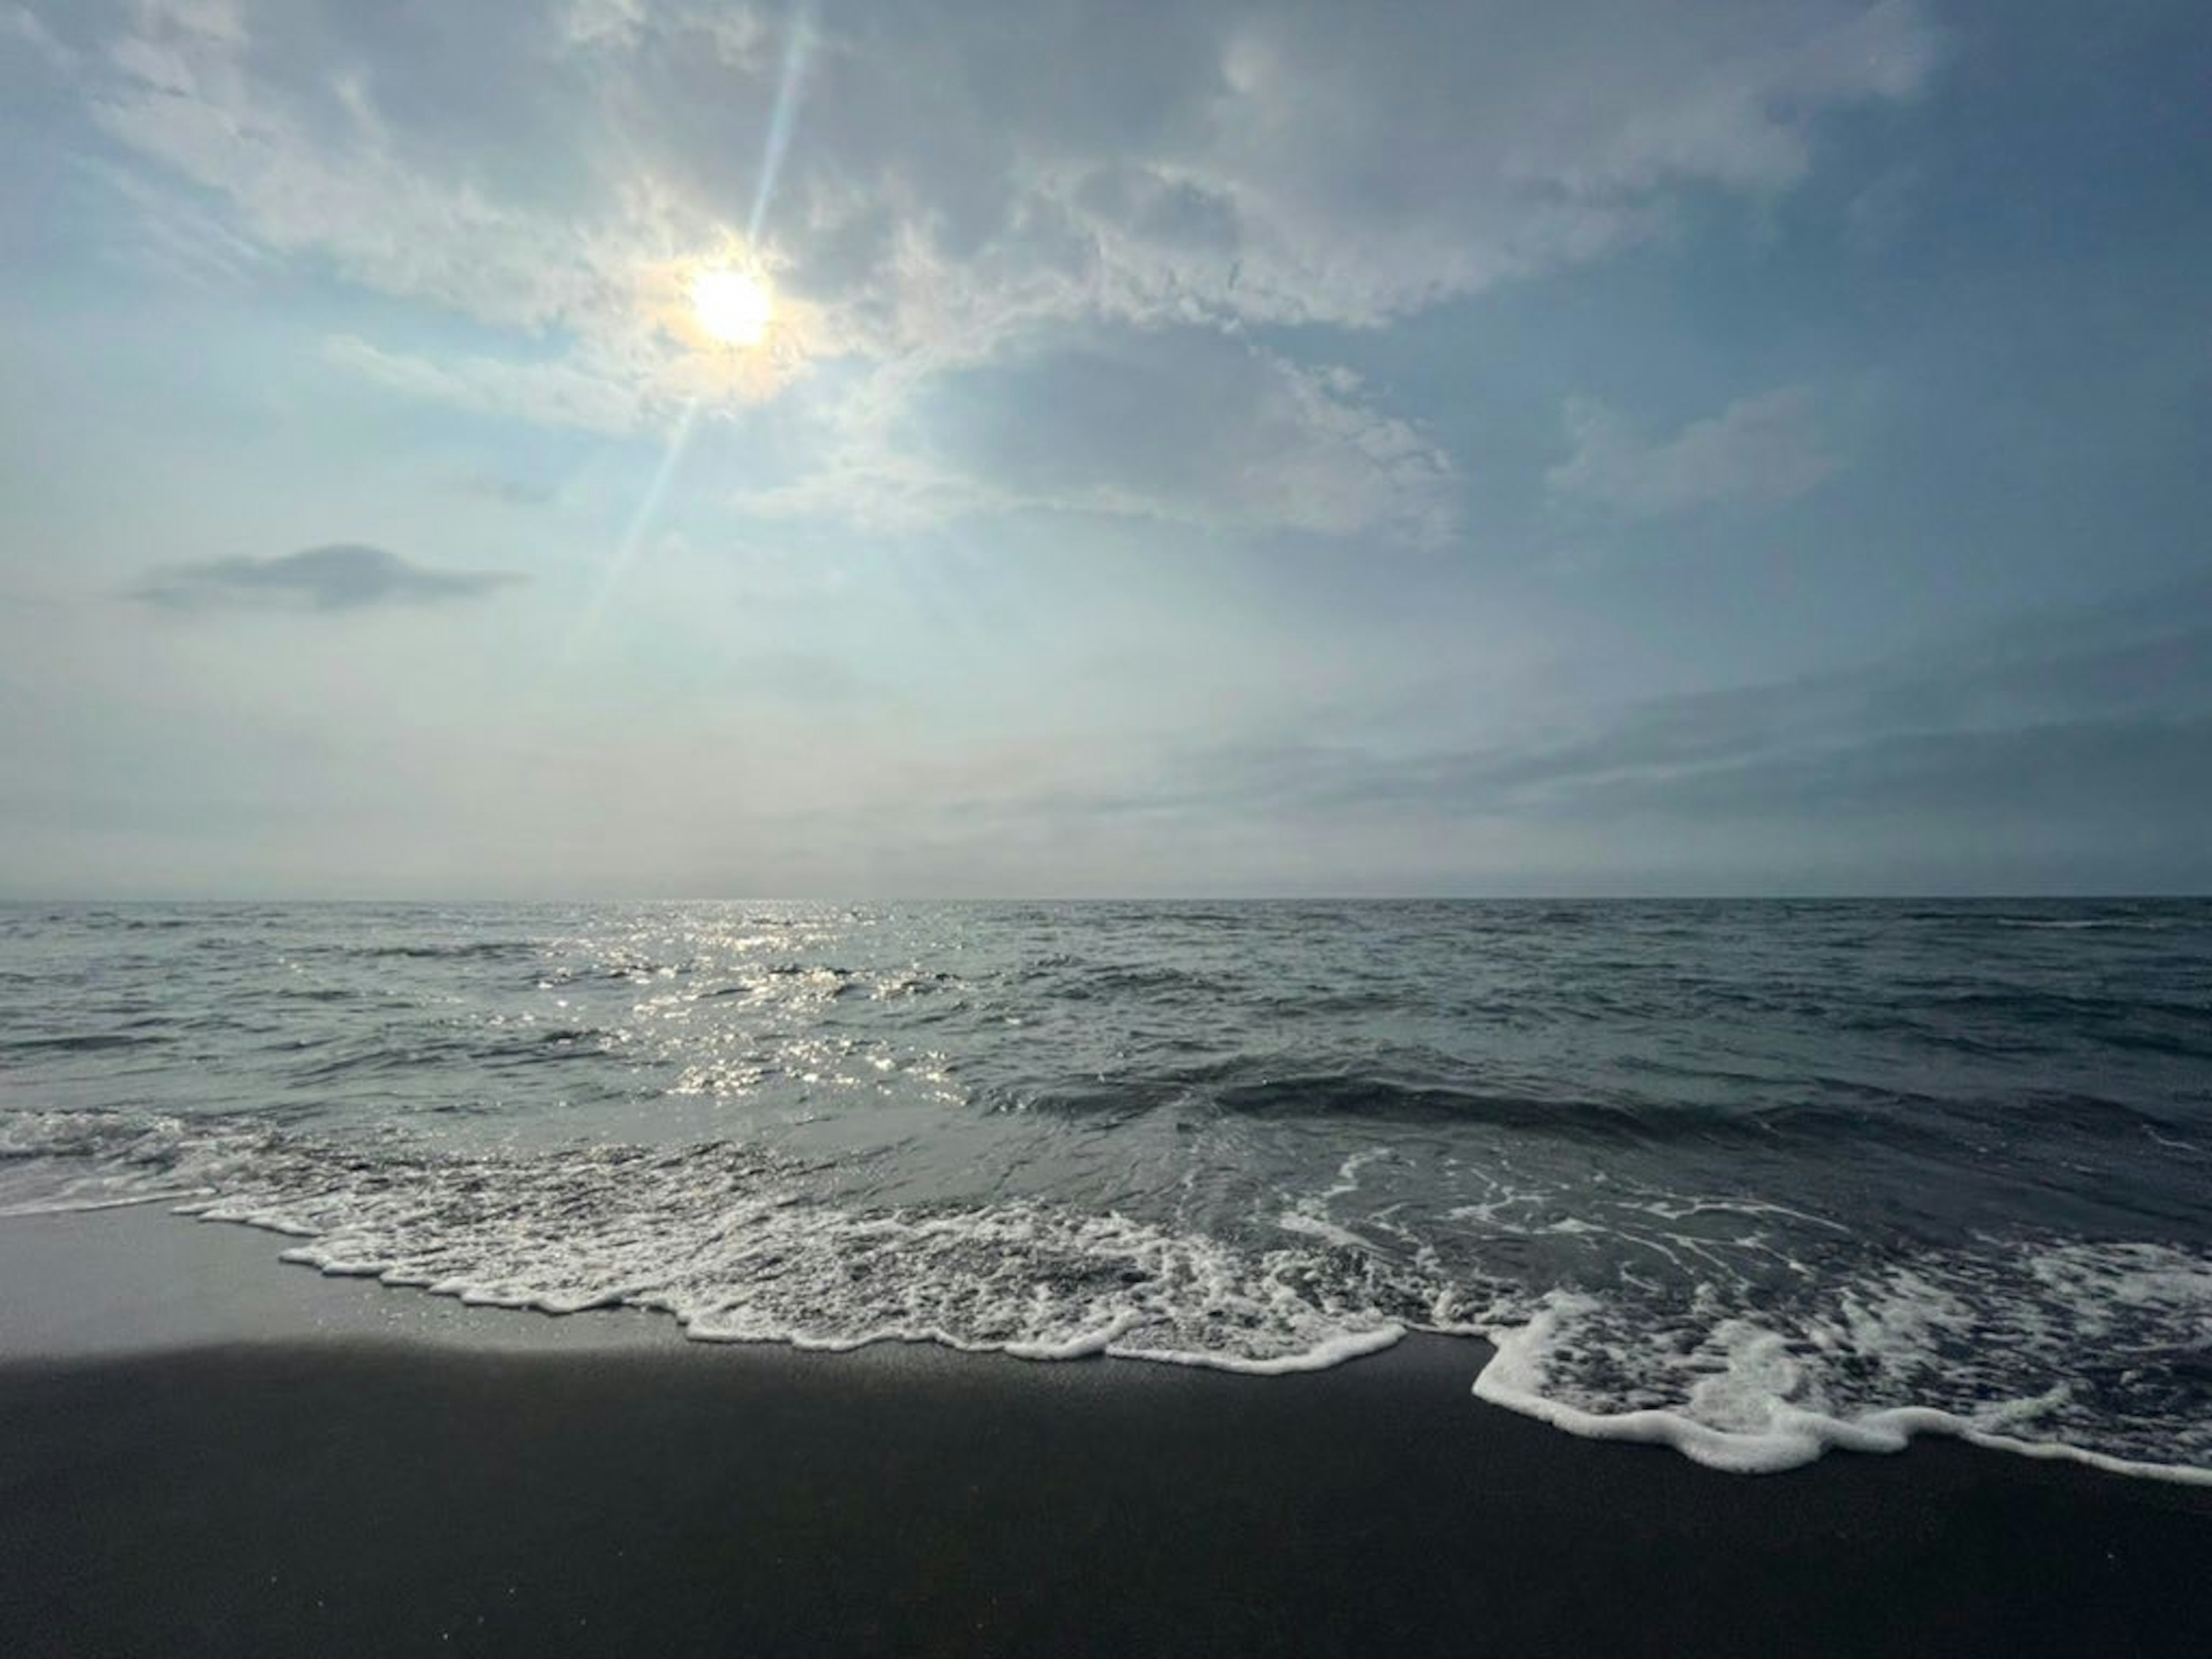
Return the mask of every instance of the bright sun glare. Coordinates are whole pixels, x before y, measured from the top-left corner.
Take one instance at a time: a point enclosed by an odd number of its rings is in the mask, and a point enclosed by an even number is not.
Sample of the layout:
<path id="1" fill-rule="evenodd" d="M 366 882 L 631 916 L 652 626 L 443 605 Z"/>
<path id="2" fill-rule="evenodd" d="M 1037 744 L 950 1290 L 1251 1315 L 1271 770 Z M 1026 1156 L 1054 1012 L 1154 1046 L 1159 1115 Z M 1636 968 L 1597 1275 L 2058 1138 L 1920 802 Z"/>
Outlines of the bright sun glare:
<path id="1" fill-rule="evenodd" d="M 773 307 L 769 292 L 762 282 L 741 270 L 724 267 L 702 270 L 693 282 L 690 295 L 696 319 L 706 332 L 720 342 L 734 346 L 755 346 L 763 339 L 772 319 Z"/>

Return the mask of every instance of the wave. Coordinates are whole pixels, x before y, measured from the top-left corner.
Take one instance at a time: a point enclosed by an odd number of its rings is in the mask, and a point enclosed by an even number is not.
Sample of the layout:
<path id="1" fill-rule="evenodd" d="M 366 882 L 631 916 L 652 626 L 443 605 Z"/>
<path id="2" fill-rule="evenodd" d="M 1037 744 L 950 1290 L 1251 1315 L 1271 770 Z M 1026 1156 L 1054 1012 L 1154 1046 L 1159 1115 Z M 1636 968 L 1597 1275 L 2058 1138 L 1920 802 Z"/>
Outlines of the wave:
<path id="1" fill-rule="evenodd" d="M 1057 1000 L 1079 1002 L 1121 997 L 1206 1000 L 1212 1000 L 1251 994 L 1259 988 L 1255 983 L 1168 965 L 1113 964 L 1085 964 L 1079 972 L 1051 988 L 1050 994 Z"/>
<path id="2" fill-rule="evenodd" d="M 0 1039 L 0 1052 L 37 1053 L 93 1053 L 162 1046 L 173 1041 L 173 1037 L 165 1032 L 112 1031 Z"/>
<path id="3" fill-rule="evenodd" d="M 1474 1122 L 1566 1137 L 1633 1141 L 1667 1133 L 1663 1123 L 1626 1104 L 1483 1091 L 1445 1085 L 1403 1082 L 1375 1076 L 1321 1073 L 1223 1085 L 1209 1092 L 1208 1101 L 1219 1110 L 1239 1116 L 1294 1115 L 1322 1118 L 1360 1118 L 1405 1122 L 1438 1121 Z"/>
<path id="4" fill-rule="evenodd" d="M 842 1349 L 883 1340 L 925 1340 L 1042 1358 L 1102 1353 L 1264 1372 L 1319 1368 L 1397 1340 L 1410 1321 L 1431 1311 L 1419 1281 L 1359 1252 L 1241 1249 L 1201 1234 L 1036 1201 L 861 1210 L 805 1202 L 796 1164 L 731 1142 L 663 1149 L 611 1146 L 536 1155 L 447 1152 L 394 1132 L 365 1143 L 339 1143 L 244 1121 L 133 1121 L 101 1113 L 30 1114 L 0 1136 L 0 1155 L 95 1163 L 99 1202 L 170 1201 L 181 1213 L 246 1224 L 302 1239 L 283 1259 L 486 1304 L 562 1313 L 619 1305 L 675 1315 L 693 1339 Z"/>
<path id="5" fill-rule="evenodd" d="M 541 944 L 527 940 L 465 940 L 431 944 L 369 945 L 347 947 L 344 953 L 374 959 L 442 961 L 518 960 L 536 958 L 541 952 Z"/>
<path id="6" fill-rule="evenodd" d="M 331 1052 L 308 1048 L 301 1062 L 289 1069 L 286 1075 L 294 1085 L 327 1085 L 363 1077 L 429 1075 L 448 1067 L 494 1072 L 604 1057 L 620 1046 L 616 1034 L 599 1027 L 522 1027 L 500 1030 L 421 1030 L 405 1040 L 352 1045 Z M 293 1052 L 288 1044 L 280 1052 Z"/>
<path id="7" fill-rule="evenodd" d="M 2146 1133 L 2185 1133 L 2187 1127 L 2105 1098 L 2053 1095 L 2025 1100 L 1954 1101 L 1821 1079 L 1814 1085 L 1832 1097 L 1756 1097 L 1726 1105 L 1624 1095 L 1613 1098 L 1518 1092 L 1344 1071 L 1269 1075 L 1255 1062 L 1241 1059 L 1211 1066 L 1171 1068 L 1092 1083 L 1000 1089 L 981 1096 L 984 1109 L 1115 1121 L 1163 1110 L 1260 1121 L 1483 1127 L 1554 1142 L 1629 1147 L 1699 1143 L 1715 1146 L 1887 1148 L 1954 1155 L 1990 1130 L 2015 1131 L 2025 1120 L 2111 1136 Z M 1723 1073 L 1691 1073 L 1739 1086 L 1746 1080 Z"/>
<path id="8" fill-rule="evenodd" d="M 391 1132 L 339 1140 L 242 1119 L 136 1119 L 120 1114 L 51 1112 L 0 1118 L 1 1213 L 161 1200 L 186 1214 L 288 1235 L 283 1260 L 483 1304 L 556 1313 L 622 1306 L 673 1316 L 693 1339 L 838 1349 L 893 1339 L 1056 1360 L 1097 1354 L 1266 1374 L 1325 1368 L 1392 1344 L 1410 1329 L 1486 1337 L 1496 1349 L 1470 1381 L 1477 1395 L 1583 1435 L 1660 1442 L 1714 1468 L 1754 1474 L 1793 1467 L 1835 1447 L 1892 1451 L 1917 1432 L 1950 1432 L 1997 1448 L 2181 1480 L 2212 1481 L 2212 1424 L 2193 1409 L 2212 1358 L 2212 1256 L 2151 1243 L 2007 1236 L 1884 1257 L 1845 1237 L 1833 1256 L 1762 1280 L 1717 1273 L 1667 1289 L 1622 1274 L 1608 1284 L 1546 1283 L 1440 1254 L 1441 1236 L 1385 1250 L 1325 1218 L 1328 1200 L 1358 1188 L 1360 1158 L 1348 1159 L 1336 1185 L 1290 1203 L 1270 1237 L 1230 1237 L 1170 1222 L 1027 1199 L 879 1207 L 817 1200 L 799 1164 L 738 1143 L 463 1152 Z M 1674 1218 L 1717 1206 L 1743 1218 L 1775 1206 L 1705 1199 L 1649 1200 L 1641 1207 Z"/>
<path id="9" fill-rule="evenodd" d="M 1990 924 L 1998 927 L 2040 931 L 2076 931 L 2139 930 L 2163 927 L 2165 923 L 2112 918 L 2088 918 L 2061 919 L 1997 916 L 1988 919 Z"/>

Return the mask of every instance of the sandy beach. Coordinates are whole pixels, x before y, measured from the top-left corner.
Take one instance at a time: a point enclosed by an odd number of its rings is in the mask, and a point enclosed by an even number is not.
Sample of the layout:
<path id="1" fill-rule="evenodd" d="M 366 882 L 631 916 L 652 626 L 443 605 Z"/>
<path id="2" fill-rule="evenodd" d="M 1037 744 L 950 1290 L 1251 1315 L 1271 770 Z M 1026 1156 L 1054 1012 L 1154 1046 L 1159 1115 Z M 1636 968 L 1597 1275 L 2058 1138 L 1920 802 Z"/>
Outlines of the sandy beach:
<path id="1" fill-rule="evenodd" d="M 680 1343 L 666 1322 L 623 1316 L 565 1321 L 485 1310 L 275 1266 L 272 1238 L 144 1212 L 0 1223 L 11 1290 L 0 1316 L 0 1625 L 18 1655 L 462 1652 L 1308 1654 L 1674 1653 L 2201 1654 L 2212 1635 L 2212 1493 L 1927 1441 L 1895 1457 L 1838 1455 L 1779 1477 L 1720 1475 L 1659 1449 L 1585 1443 L 1468 1397 L 1479 1350 L 1430 1339 L 1318 1376 L 1266 1379 L 1121 1362 L 1040 1364 L 903 1346 L 833 1355 Z M 136 1342 L 92 1340 L 90 1271 L 137 1258 L 154 1233 L 166 1234 L 168 1322 L 143 1322 Z M 77 1261 L 74 1328 L 27 1286 L 40 1255 Z M 149 1291 L 110 1271 L 112 1309 Z"/>

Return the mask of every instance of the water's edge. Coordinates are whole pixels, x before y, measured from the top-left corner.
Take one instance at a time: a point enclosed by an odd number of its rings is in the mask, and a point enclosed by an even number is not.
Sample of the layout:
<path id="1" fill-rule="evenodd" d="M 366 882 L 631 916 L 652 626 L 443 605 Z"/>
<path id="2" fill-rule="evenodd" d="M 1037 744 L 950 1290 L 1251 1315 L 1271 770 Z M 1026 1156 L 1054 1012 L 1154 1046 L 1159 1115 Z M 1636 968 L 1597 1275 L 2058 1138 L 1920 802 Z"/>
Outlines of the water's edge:
<path id="1" fill-rule="evenodd" d="M 586 1307 L 556 1305 L 542 1298 L 502 1298 L 452 1284 L 425 1284 L 400 1272 L 356 1265 L 325 1265 L 311 1247 L 295 1246 L 276 1254 L 277 1264 L 310 1269 L 323 1278 L 362 1279 L 457 1303 L 491 1317 L 524 1312 L 561 1322 L 617 1309 L 647 1323 L 672 1321 L 687 1341 L 708 1346 L 763 1346 L 833 1355 L 883 1345 L 927 1345 L 964 1354 L 995 1354 L 1037 1364 L 1101 1358 L 1205 1369 L 1250 1376 L 1289 1376 L 1337 1368 L 1389 1350 L 1413 1334 L 1454 1340 L 1489 1349 L 1469 1387 L 1474 1398 L 1585 1439 L 1663 1446 L 1709 1469 L 1748 1476 L 1782 1474 L 1813 1464 L 1831 1450 L 1893 1455 L 1920 1437 L 1953 1438 L 1996 1453 L 2072 1463 L 2115 1475 L 2212 1489 L 2212 1469 L 2120 1458 L 2060 1442 L 2033 1440 L 1992 1431 L 1956 1413 L 1926 1407 L 1895 1407 L 1850 1422 L 1814 1412 L 1787 1408 L 1773 1431 L 1753 1435 L 1717 1430 L 1682 1413 L 1650 1409 L 1624 1413 L 1593 1413 L 1543 1396 L 1533 1379 L 1547 1312 L 1519 1327 L 1425 1323 L 1392 1324 L 1271 1361 L 1257 1362 L 1218 1353 L 1175 1352 L 1120 1346 L 1109 1328 L 1066 1344 L 969 1342 L 944 1331 L 884 1330 L 823 1340 L 796 1334 L 738 1335 L 702 1331 L 682 1311 L 649 1301 L 623 1301 Z M 185 1206 L 165 1212 L 182 1220 L 291 1237 L 297 1234 L 277 1224 L 204 1213 L 207 1206 Z M 123 1199 L 106 1207 L 153 1208 L 161 1200 Z"/>

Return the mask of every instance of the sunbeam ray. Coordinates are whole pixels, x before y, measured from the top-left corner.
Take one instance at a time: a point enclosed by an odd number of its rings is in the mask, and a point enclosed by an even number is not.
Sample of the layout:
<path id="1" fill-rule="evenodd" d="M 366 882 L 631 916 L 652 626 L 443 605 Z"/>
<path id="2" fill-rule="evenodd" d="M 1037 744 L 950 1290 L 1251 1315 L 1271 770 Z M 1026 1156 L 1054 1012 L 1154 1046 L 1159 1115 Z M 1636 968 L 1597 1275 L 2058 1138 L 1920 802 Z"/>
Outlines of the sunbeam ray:
<path id="1" fill-rule="evenodd" d="M 812 5 L 802 3 L 793 12 L 746 236 L 748 249 L 757 249 L 788 148 L 814 38 Z M 588 638 L 635 562 L 690 445 L 703 398 L 696 395 L 685 404 L 664 455 L 592 599 L 581 615 L 570 644 L 572 653 Z M 730 337 L 732 331 L 715 331 Z"/>
<path id="2" fill-rule="evenodd" d="M 779 179 L 792 132 L 813 39 L 812 7 L 803 3 L 793 11 L 775 99 L 773 107 L 754 204 L 749 221 L 746 239 L 749 246 L 757 247 Z"/>
<path id="3" fill-rule="evenodd" d="M 633 563 L 689 447 L 702 400 L 696 396 L 686 404 L 668 442 L 668 446 L 592 599 L 583 611 L 570 641 L 570 654 L 574 654 L 589 637 Z"/>

